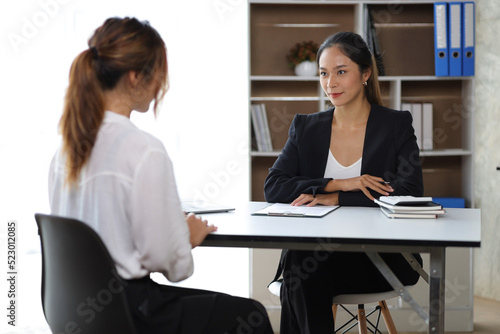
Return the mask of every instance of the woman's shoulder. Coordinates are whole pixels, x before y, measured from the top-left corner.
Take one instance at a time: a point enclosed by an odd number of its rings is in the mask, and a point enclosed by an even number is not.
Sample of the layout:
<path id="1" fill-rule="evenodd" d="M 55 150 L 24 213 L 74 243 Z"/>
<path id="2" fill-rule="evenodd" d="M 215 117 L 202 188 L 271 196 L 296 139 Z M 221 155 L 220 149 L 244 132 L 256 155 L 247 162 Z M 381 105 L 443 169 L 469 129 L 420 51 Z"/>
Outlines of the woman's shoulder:
<path id="1" fill-rule="evenodd" d="M 331 123 L 333 115 L 333 108 L 328 110 L 306 114 L 296 114 L 292 123 L 291 130 L 292 132 L 301 133 L 306 133 L 322 131 L 322 127 L 329 127 Z"/>
<path id="2" fill-rule="evenodd" d="M 326 110 L 312 113 L 308 114 L 297 114 L 296 113 L 295 118 L 297 122 L 319 122 L 323 121 L 327 119 L 331 119 L 332 117 L 334 108 L 331 108 Z"/>
<path id="3" fill-rule="evenodd" d="M 146 168 L 163 168 L 165 162 L 170 160 L 169 156 L 164 145 L 160 139 L 149 133 L 137 128 L 122 132 L 123 143 L 120 147 L 118 154 L 124 163 L 123 168 L 129 168 L 128 171 L 134 175 L 138 167 L 145 166 L 149 166 Z"/>
<path id="4" fill-rule="evenodd" d="M 127 118 L 107 112 L 106 114 L 105 121 L 101 127 L 100 132 L 111 141 L 117 143 L 129 153 L 140 154 L 150 150 L 166 151 L 162 142 L 155 136 L 139 128 Z"/>
<path id="5" fill-rule="evenodd" d="M 137 131 L 131 136 L 131 142 L 128 144 L 134 149 L 137 154 L 144 154 L 148 152 L 155 152 L 163 154 L 167 154 L 166 149 L 162 141 L 158 138 L 152 134 L 143 130 L 136 128 Z"/>
<path id="6" fill-rule="evenodd" d="M 372 105 L 373 116 L 377 119 L 388 121 L 390 120 L 398 122 L 404 122 L 408 120 L 411 120 L 411 115 L 409 111 L 403 110 L 397 110 L 382 106 L 373 104 L 375 105 Z"/>

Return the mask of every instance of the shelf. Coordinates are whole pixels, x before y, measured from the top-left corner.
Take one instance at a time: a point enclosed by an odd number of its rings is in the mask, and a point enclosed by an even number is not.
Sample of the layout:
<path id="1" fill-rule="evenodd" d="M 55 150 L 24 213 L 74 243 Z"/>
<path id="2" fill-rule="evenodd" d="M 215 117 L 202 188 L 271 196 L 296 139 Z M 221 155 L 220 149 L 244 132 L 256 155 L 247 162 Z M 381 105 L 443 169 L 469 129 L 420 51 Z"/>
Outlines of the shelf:
<path id="1" fill-rule="evenodd" d="M 319 80 L 319 76 L 305 76 L 283 75 L 278 75 L 274 76 L 268 75 L 252 75 L 251 77 L 250 75 L 250 80 L 255 81 L 315 81 L 315 82 Z"/>
<path id="2" fill-rule="evenodd" d="M 420 151 L 419 156 L 424 157 L 441 157 L 462 156 L 472 156 L 472 151 L 468 150 L 458 149 L 449 149 L 445 150 Z M 252 157 L 278 157 L 281 151 L 263 152 L 256 151 L 252 151 L 251 154 Z"/>
<path id="3" fill-rule="evenodd" d="M 461 81 L 474 80 L 474 77 L 468 76 L 459 76 L 451 77 L 453 76 L 442 77 L 426 75 L 417 75 L 413 76 L 379 76 L 379 81 L 385 82 L 390 81 Z M 315 81 L 319 82 L 319 76 L 306 76 L 284 75 L 251 75 L 250 78 L 251 81 Z"/>
<path id="4" fill-rule="evenodd" d="M 265 27 L 286 28 L 326 28 L 337 27 L 340 25 L 336 24 L 330 24 L 326 23 L 322 24 L 299 23 L 287 23 L 269 24 L 264 23 L 260 24 L 257 24 L 257 26 L 261 27 Z"/>
<path id="5" fill-rule="evenodd" d="M 444 100 L 457 99 L 457 95 L 432 95 L 428 94 L 430 95 L 410 96 L 401 96 L 401 100 L 407 102 L 418 102 L 430 100 L 430 99 L 435 100 Z"/>
<path id="6" fill-rule="evenodd" d="M 251 154 L 252 157 L 278 157 L 281 152 L 281 151 L 263 152 L 256 151 L 252 151 Z"/>
<path id="7" fill-rule="evenodd" d="M 320 97 L 299 97 L 295 96 L 297 97 L 254 97 L 250 98 L 250 101 L 256 101 L 254 102 L 261 101 L 320 101 Z"/>
<path id="8" fill-rule="evenodd" d="M 475 78 L 473 77 L 454 77 L 446 76 L 448 77 L 443 77 L 424 75 L 415 75 L 411 76 L 379 76 L 379 81 L 452 81 L 456 80 L 457 81 L 472 80 Z"/>
<path id="9" fill-rule="evenodd" d="M 406 27 L 415 28 L 423 28 L 434 27 L 434 23 L 374 23 L 374 28 L 381 27 L 400 28 L 408 28 Z"/>
<path id="10" fill-rule="evenodd" d="M 427 157 L 425 156 L 432 157 L 440 157 L 461 156 L 472 156 L 472 151 L 470 150 L 456 149 L 446 149 L 444 150 L 420 151 L 420 156 L 423 157 Z"/>

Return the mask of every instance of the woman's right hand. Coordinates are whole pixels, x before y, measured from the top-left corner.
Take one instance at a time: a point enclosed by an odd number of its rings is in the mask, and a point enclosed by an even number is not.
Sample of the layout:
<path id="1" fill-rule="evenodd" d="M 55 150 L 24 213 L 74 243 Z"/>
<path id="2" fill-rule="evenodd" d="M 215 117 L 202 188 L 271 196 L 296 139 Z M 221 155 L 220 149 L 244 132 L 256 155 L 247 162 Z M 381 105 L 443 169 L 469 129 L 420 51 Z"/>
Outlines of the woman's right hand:
<path id="1" fill-rule="evenodd" d="M 368 189 L 371 189 L 379 193 L 384 196 L 388 196 L 394 190 L 390 185 L 385 183 L 385 182 L 382 178 L 365 174 L 358 177 L 351 178 L 347 179 L 338 179 L 329 181 L 327 185 L 324 189 L 326 192 L 347 191 L 362 191 L 373 202 L 374 198 Z"/>
<path id="2" fill-rule="evenodd" d="M 193 248 L 200 245 L 206 237 L 209 234 L 217 230 L 217 227 L 213 225 L 209 225 L 207 221 L 199 217 L 192 213 L 191 213 L 186 216 L 186 220 L 188 224 L 190 233 L 190 242 Z"/>

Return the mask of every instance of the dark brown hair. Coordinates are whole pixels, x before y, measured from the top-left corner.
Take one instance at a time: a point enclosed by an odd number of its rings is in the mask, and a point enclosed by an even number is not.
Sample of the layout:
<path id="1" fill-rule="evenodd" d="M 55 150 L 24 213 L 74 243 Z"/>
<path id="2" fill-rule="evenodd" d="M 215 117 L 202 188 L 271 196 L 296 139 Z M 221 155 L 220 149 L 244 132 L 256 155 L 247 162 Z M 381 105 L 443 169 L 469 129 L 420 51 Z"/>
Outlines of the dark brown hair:
<path id="1" fill-rule="evenodd" d="M 158 80 L 156 87 L 154 110 L 156 115 L 157 108 L 167 89 L 167 70 L 166 47 L 158 32 L 153 28 L 146 21 L 142 22 L 134 18 L 109 18 L 93 33 L 88 42 L 89 48 L 79 54 L 73 62 L 70 70 L 69 83 L 65 98 L 63 114 L 60 121 L 59 126 L 63 141 L 62 150 L 66 157 L 66 165 L 68 170 L 66 182 L 70 185 L 76 183 L 83 167 L 89 158 L 97 136 L 98 131 L 103 120 L 105 111 L 103 92 L 115 88 L 121 77 L 130 71 L 135 71 L 143 75 L 145 84 L 150 84 L 154 80 Z"/>
<path id="2" fill-rule="evenodd" d="M 319 62 L 322 52 L 326 49 L 335 46 L 337 46 L 343 54 L 357 64 L 361 73 L 371 70 L 371 75 L 365 87 L 365 92 L 368 102 L 372 104 L 382 105 L 382 101 L 378 79 L 378 73 L 375 61 L 366 43 L 360 35 L 352 32 L 339 32 L 327 38 L 319 48 L 317 54 L 317 62 L 319 67 Z"/>

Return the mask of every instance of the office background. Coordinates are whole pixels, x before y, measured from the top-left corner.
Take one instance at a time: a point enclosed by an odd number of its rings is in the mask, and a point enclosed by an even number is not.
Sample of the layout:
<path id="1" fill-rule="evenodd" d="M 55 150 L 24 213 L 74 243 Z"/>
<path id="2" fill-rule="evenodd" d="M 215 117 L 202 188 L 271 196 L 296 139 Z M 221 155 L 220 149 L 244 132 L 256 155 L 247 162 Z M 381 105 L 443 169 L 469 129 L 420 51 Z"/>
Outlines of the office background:
<path id="1" fill-rule="evenodd" d="M 235 204 L 249 199 L 248 49 L 247 6 L 244 0 L 140 1 L 27 0 L 20 2 L 6 2 L 0 12 L 0 49 L 2 110 L 0 114 L 0 234 L 2 258 L 6 258 L 6 221 L 18 221 L 19 280 L 18 284 L 19 322 L 15 330 L 0 323 L 1 332 L 37 333 L 43 330 L 43 315 L 39 313 L 39 242 L 33 217 L 33 212 L 48 212 L 47 189 L 47 172 L 51 157 L 58 144 L 57 129 L 70 65 L 77 53 L 85 49 L 87 36 L 109 16 L 132 16 L 148 20 L 159 30 L 167 44 L 171 87 L 156 121 L 151 113 L 133 116 L 134 122 L 163 140 L 173 160 L 181 198 L 199 198 Z M 474 290 L 477 295 L 500 300 L 500 207 L 500 171 L 499 128 L 500 122 L 500 95 L 496 92 L 500 84 L 500 47 L 496 39 L 500 26 L 500 9 L 494 0 L 476 0 L 476 12 L 475 153 L 475 206 L 482 209 L 483 229 L 482 248 L 475 251 Z M 248 295 L 249 275 L 247 250 L 195 249 L 196 268 L 194 277 L 181 284 L 217 290 L 240 295 Z M 0 291 L 5 291 L 5 280 L 0 278 Z"/>

